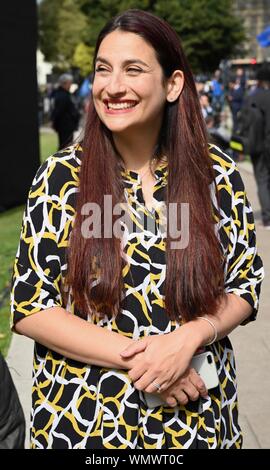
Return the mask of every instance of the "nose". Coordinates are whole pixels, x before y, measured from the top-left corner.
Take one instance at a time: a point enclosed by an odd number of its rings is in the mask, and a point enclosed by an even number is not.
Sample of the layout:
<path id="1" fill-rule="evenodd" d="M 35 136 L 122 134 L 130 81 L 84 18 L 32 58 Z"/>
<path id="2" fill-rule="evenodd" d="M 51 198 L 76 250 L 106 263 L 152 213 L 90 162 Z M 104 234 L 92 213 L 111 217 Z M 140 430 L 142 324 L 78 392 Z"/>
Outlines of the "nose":
<path id="1" fill-rule="evenodd" d="M 106 87 L 106 90 L 109 96 L 121 96 L 125 94 L 126 92 L 126 87 L 123 76 L 120 72 L 118 73 L 111 73 L 108 83 Z"/>

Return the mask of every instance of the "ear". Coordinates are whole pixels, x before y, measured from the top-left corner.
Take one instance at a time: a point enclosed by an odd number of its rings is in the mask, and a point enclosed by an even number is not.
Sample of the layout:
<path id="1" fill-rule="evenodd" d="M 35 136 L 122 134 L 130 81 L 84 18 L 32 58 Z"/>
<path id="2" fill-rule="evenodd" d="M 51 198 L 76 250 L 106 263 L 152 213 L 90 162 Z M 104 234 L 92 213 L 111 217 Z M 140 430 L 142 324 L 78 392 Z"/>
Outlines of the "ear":
<path id="1" fill-rule="evenodd" d="M 175 70 L 167 82 L 167 101 L 172 102 L 176 101 L 180 95 L 182 91 L 184 84 L 184 75 L 182 71 L 180 70 Z"/>

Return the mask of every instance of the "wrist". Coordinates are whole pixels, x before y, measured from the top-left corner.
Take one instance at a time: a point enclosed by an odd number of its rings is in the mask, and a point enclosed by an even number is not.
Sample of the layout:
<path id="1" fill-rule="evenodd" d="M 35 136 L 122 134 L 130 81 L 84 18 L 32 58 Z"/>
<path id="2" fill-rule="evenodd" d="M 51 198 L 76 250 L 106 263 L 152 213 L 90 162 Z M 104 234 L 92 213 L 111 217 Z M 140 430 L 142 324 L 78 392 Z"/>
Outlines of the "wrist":
<path id="1" fill-rule="evenodd" d="M 211 339 L 206 342 L 205 345 L 205 346 L 209 346 L 213 344 L 217 339 L 218 335 L 218 333 L 216 325 L 214 321 L 209 319 L 208 317 L 204 316 L 199 316 L 198 318 L 197 316 L 197 321 L 199 320 L 203 320 L 203 321 L 208 323 L 209 324 L 212 330 L 212 335 Z"/>
<path id="2" fill-rule="evenodd" d="M 194 323 L 196 322 L 192 320 L 184 324 L 179 328 L 172 333 L 178 336 L 178 335 L 182 337 L 182 339 L 184 335 L 184 340 L 187 346 L 190 347 L 191 351 L 192 351 L 192 355 L 203 345 L 204 337 L 198 326 L 199 325 Z"/>
<path id="3" fill-rule="evenodd" d="M 197 318 L 182 325 L 176 332 L 181 331 L 182 334 L 185 330 L 185 334 L 187 335 L 187 341 L 194 350 L 197 351 L 197 349 L 204 347 L 210 343 L 214 340 L 216 340 L 217 335 L 216 334 L 217 332 L 215 326 L 214 327 L 206 320 L 201 318 Z"/>
<path id="4" fill-rule="evenodd" d="M 191 321 L 191 326 L 193 329 L 195 337 L 196 336 L 199 343 L 199 347 L 203 347 L 208 346 L 214 343 L 217 339 L 218 334 L 216 326 L 214 322 L 206 317 L 197 317 L 197 318 Z"/>

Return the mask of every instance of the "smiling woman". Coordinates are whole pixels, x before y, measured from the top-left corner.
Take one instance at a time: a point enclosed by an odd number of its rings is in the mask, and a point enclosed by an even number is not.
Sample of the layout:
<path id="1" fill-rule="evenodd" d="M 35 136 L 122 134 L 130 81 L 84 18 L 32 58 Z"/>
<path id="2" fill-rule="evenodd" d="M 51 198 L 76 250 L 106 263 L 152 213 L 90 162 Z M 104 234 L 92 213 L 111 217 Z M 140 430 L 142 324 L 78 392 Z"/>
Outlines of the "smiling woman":
<path id="1" fill-rule="evenodd" d="M 257 250 L 253 215 L 235 162 L 217 148 L 209 145 L 193 77 L 176 33 L 165 21 L 145 11 L 129 10 L 110 20 L 98 37 L 94 57 L 93 99 L 89 107 L 83 143 L 75 144 L 48 158 L 38 171 L 30 191 L 15 263 L 11 298 L 13 330 L 35 339 L 31 441 L 32 448 L 140 449 L 207 448 L 241 448 L 242 435 L 238 420 L 234 353 L 228 335 L 236 327 L 256 318 L 263 268 Z M 204 357 L 204 348 L 215 362 L 219 384 L 210 390 L 192 366 L 200 349 L 199 359 Z M 160 400 L 149 400 L 149 394 L 159 393 Z M 117 234 L 113 229 L 118 222 Z"/>
<path id="2" fill-rule="evenodd" d="M 162 123 L 164 107 L 167 99 L 177 99 L 183 87 L 183 72 L 179 70 L 175 71 L 168 81 L 163 80 L 163 71 L 157 59 L 155 51 L 143 38 L 136 34 L 115 30 L 106 36 L 101 43 L 99 48 L 95 66 L 95 77 L 93 85 L 93 97 L 95 107 L 100 119 L 111 131 L 115 133 L 114 137 L 118 143 L 123 139 L 115 134 L 125 131 L 134 132 L 138 135 L 140 129 L 141 139 L 148 143 L 149 148 L 145 150 L 145 155 L 141 155 L 141 144 L 137 144 L 140 148 L 135 161 L 142 166 L 149 158 L 149 150 L 154 148 Z M 134 164 L 134 157 L 125 154 L 125 160 L 130 168 Z"/>

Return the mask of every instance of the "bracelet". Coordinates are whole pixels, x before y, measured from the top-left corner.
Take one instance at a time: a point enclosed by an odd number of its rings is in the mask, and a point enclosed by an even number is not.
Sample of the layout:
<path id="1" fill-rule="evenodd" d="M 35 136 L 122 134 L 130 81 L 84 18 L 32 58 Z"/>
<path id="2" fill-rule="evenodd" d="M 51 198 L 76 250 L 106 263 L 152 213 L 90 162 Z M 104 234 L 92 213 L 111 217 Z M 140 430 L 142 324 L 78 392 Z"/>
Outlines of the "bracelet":
<path id="1" fill-rule="evenodd" d="M 213 344 L 217 339 L 218 333 L 217 334 L 217 329 L 215 325 L 212 321 L 205 317 L 200 316 L 196 318 L 201 319 L 202 319 L 208 322 L 212 327 L 214 331 L 214 335 L 211 341 L 206 344 L 205 345 L 205 346 L 209 346 Z"/>

